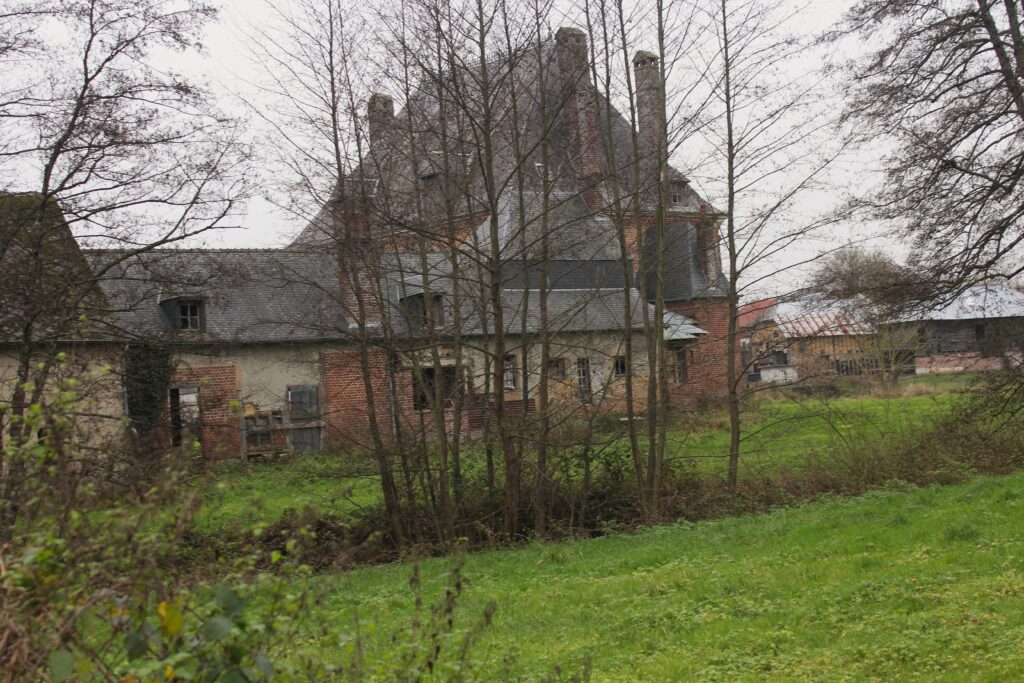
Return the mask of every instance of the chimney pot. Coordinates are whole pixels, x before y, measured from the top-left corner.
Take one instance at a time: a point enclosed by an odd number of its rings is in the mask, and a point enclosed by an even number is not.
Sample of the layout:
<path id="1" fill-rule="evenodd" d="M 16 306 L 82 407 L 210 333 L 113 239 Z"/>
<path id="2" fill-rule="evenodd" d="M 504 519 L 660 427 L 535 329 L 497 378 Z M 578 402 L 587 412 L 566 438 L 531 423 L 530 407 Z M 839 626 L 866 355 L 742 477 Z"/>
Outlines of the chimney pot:
<path id="1" fill-rule="evenodd" d="M 558 29 L 555 36 L 557 44 L 577 44 L 586 45 L 586 33 L 579 28 L 566 26 Z"/>
<path id="2" fill-rule="evenodd" d="M 641 68 L 657 66 L 658 60 L 658 56 L 652 52 L 644 50 L 640 50 L 635 53 L 633 60 L 634 67 L 638 69 Z"/>

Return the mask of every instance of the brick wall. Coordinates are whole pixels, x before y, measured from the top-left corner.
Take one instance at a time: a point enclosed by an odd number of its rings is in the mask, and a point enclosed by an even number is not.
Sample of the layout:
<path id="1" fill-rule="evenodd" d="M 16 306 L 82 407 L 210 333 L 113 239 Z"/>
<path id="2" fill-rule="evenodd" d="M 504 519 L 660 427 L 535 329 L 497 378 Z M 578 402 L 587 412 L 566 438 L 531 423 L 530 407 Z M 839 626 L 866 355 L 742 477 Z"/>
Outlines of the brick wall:
<path id="1" fill-rule="evenodd" d="M 566 150 L 571 168 L 585 195 L 590 194 L 589 201 L 602 203 L 594 190 L 598 181 L 603 177 L 603 155 L 599 144 L 596 108 L 589 73 L 588 51 L 586 34 L 578 29 L 563 27 L 558 30 L 555 37 L 556 57 L 561 75 L 560 83 L 561 87 L 563 125 L 568 139 Z"/>
<path id="2" fill-rule="evenodd" d="M 240 457 L 242 453 L 241 440 L 241 426 L 238 409 L 239 385 L 237 367 L 231 364 L 195 367 L 178 367 L 171 377 L 171 385 L 177 387 L 198 387 L 201 438 L 203 457 L 212 459 Z"/>
<path id="3" fill-rule="evenodd" d="M 360 355 L 358 351 L 323 353 L 322 358 L 324 376 L 327 440 L 343 447 L 368 448 L 372 446 L 372 436 L 368 407 L 371 393 L 376 407 L 376 421 L 382 439 L 386 442 L 394 441 L 394 428 L 389 397 L 388 366 L 387 354 L 382 351 L 371 352 L 369 358 L 371 381 L 371 391 L 367 393 L 360 367 Z M 398 425 L 404 434 L 413 439 L 434 433 L 433 417 L 429 410 L 419 410 L 414 407 L 413 371 L 411 367 L 401 367 L 394 374 L 394 389 L 397 395 Z M 462 434 L 469 433 L 470 403 L 468 400 L 462 414 Z M 445 427 L 449 434 L 454 430 L 454 411 L 448 408 L 445 412 Z"/>
<path id="4" fill-rule="evenodd" d="M 365 386 L 361 366 L 360 353 L 356 351 L 323 352 L 321 359 L 323 369 L 327 436 L 327 441 L 346 447 L 369 447 L 372 443 L 368 406 L 371 394 L 375 402 L 377 427 L 384 438 L 389 438 L 391 431 L 391 418 L 388 406 L 387 354 L 381 350 L 369 352 L 370 378 L 370 392 Z"/>
<path id="5" fill-rule="evenodd" d="M 688 370 L 689 380 L 687 384 L 672 388 L 673 397 L 686 402 L 690 402 L 702 399 L 718 400 L 724 397 L 728 391 L 727 376 L 727 350 L 729 311 L 728 301 L 722 297 L 712 299 L 700 299 L 684 302 L 672 302 L 666 304 L 666 309 L 694 319 L 699 327 L 709 333 L 692 343 L 693 361 Z"/>

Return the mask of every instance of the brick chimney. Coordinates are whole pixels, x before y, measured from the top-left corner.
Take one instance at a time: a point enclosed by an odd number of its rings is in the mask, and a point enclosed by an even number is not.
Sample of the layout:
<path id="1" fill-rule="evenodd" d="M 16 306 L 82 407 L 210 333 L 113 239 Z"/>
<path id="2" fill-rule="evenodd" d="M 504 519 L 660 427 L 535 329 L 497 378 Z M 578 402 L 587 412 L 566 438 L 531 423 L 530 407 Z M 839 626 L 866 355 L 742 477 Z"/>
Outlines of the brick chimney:
<path id="1" fill-rule="evenodd" d="M 556 56 L 561 79 L 562 115 L 567 137 L 566 151 L 572 169 L 581 189 L 593 208 L 600 208 L 594 203 L 601 203 L 599 196 L 599 184 L 603 177 L 594 91 L 590 79 L 587 41 L 586 34 L 578 28 L 562 27 L 555 34 Z"/>
<path id="2" fill-rule="evenodd" d="M 371 145 L 375 145 L 387 135 L 387 131 L 393 127 L 394 121 L 394 103 L 392 97 L 383 93 L 374 93 L 368 100 L 368 116 L 369 140 Z"/>
<path id="3" fill-rule="evenodd" d="M 659 121 L 662 108 L 664 104 L 664 96 L 658 64 L 658 55 L 648 51 L 638 51 L 633 57 L 637 106 L 639 148 L 642 185 L 653 193 L 659 176 L 658 159 L 663 154 L 667 145 L 665 128 Z"/>

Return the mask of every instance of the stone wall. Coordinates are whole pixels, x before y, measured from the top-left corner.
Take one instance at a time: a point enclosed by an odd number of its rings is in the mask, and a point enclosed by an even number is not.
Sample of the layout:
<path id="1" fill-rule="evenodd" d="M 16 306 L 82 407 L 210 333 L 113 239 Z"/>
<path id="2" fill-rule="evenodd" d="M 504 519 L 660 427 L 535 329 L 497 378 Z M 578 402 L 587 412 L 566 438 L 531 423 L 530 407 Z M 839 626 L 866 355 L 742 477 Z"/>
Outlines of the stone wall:
<path id="1" fill-rule="evenodd" d="M 943 374 L 963 372 L 994 371 L 1003 369 L 1005 361 L 1003 357 L 987 357 L 977 353 L 938 353 L 927 355 L 918 355 L 915 359 L 916 373 L 921 375 L 930 374 Z"/>

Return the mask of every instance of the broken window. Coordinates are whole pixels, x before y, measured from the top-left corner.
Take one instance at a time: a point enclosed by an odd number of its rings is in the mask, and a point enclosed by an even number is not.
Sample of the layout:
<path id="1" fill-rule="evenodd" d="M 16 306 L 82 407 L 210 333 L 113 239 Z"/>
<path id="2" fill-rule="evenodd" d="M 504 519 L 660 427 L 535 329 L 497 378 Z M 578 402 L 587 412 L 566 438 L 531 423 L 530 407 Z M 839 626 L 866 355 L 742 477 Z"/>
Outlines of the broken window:
<path id="1" fill-rule="evenodd" d="M 429 301 L 424 293 L 417 293 L 405 297 L 401 300 L 410 330 L 420 330 L 425 329 L 432 324 L 436 327 L 444 324 L 443 311 L 443 296 L 439 294 L 431 294 Z"/>
<path id="2" fill-rule="evenodd" d="M 506 390 L 516 390 L 518 377 L 517 362 L 516 354 L 509 354 L 505 356 L 503 366 L 503 385 Z"/>
<path id="3" fill-rule="evenodd" d="M 592 382 L 590 368 L 590 359 L 586 357 L 579 357 L 577 360 L 577 374 L 578 388 L 580 399 L 583 404 L 590 404 L 593 398 L 592 387 Z"/>
<path id="4" fill-rule="evenodd" d="M 415 375 L 414 408 L 418 410 L 427 410 L 433 405 L 436 394 L 438 377 L 441 383 L 440 389 L 442 405 L 453 398 L 458 387 L 455 366 L 447 366 L 439 368 L 422 368 L 417 379 Z"/>
<path id="5" fill-rule="evenodd" d="M 675 381 L 680 384 L 684 384 L 688 383 L 688 371 L 689 359 L 688 357 L 689 351 L 685 349 L 677 349 L 675 353 Z"/>
<path id="6" fill-rule="evenodd" d="M 624 377 L 627 372 L 627 358 L 623 355 L 614 357 L 613 368 L 613 373 L 615 377 Z"/>
<path id="7" fill-rule="evenodd" d="M 268 431 L 256 431 L 247 434 L 247 448 L 251 450 L 256 450 L 272 448 L 273 444 L 272 434 Z"/>
<path id="8" fill-rule="evenodd" d="M 174 387 L 169 390 L 168 395 L 172 446 L 179 446 L 190 443 L 194 440 L 200 440 L 200 414 L 198 394 L 198 387 Z"/>
<path id="9" fill-rule="evenodd" d="M 319 385 L 300 385 L 288 387 L 287 392 L 290 420 L 305 420 L 314 419 L 320 416 L 319 397 Z"/>
<path id="10" fill-rule="evenodd" d="M 548 359 L 548 377 L 552 379 L 565 379 L 567 375 L 566 364 L 565 358 L 558 357 Z"/>

